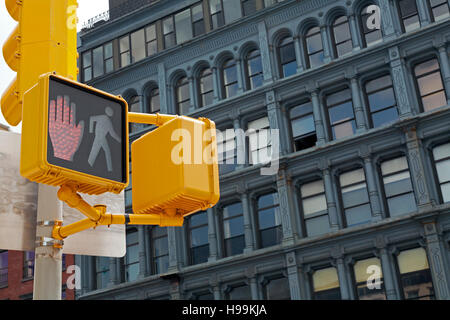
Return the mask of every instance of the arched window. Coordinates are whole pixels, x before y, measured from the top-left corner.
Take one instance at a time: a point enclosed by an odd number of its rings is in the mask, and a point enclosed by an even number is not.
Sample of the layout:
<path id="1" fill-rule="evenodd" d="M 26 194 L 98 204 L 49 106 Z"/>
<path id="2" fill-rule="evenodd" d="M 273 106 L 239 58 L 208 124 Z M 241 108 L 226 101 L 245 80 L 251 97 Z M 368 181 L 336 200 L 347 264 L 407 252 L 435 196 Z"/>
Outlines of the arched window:
<path id="1" fill-rule="evenodd" d="M 311 27 L 306 33 L 304 39 L 304 45 L 306 53 L 307 59 L 307 63 L 309 68 L 313 68 L 322 65 L 324 62 L 324 51 L 320 29 L 317 25 L 316 27 Z"/>
<path id="2" fill-rule="evenodd" d="M 189 83 L 188 78 L 185 76 L 181 77 L 180 77 L 176 83 L 175 90 L 176 105 L 176 109 L 178 114 L 184 115 L 189 113 L 190 102 Z"/>
<path id="3" fill-rule="evenodd" d="M 287 77 L 296 74 L 297 64 L 296 60 L 295 49 L 293 39 L 291 36 L 287 36 L 279 41 L 277 51 L 278 49 L 279 64 L 280 74 L 281 78 Z"/>
<path id="4" fill-rule="evenodd" d="M 155 113 L 160 112 L 160 102 L 159 89 L 157 88 L 152 88 L 154 89 L 150 90 L 148 97 L 148 102 L 149 112 L 151 113 Z"/>
<path id="5" fill-rule="evenodd" d="M 340 16 L 334 20 L 332 27 L 333 45 L 335 56 L 337 58 L 342 56 L 351 52 L 353 48 L 351 35 L 349 26 L 349 22 L 347 16 Z"/>
<path id="6" fill-rule="evenodd" d="M 129 112 L 141 112 L 141 106 L 140 108 L 141 100 L 140 96 L 136 95 L 129 99 Z M 137 124 L 130 124 L 129 127 L 129 132 L 131 133 L 135 132 L 139 130 L 139 125 Z"/>
<path id="7" fill-rule="evenodd" d="M 236 63 L 234 59 L 230 58 L 223 63 L 221 70 L 222 78 L 223 90 L 222 94 L 224 98 L 229 98 L 234 96 L 237 94 L 238 88 L 237 68 Z"/>
<path id="8" fill-rule="evenodd" d="M 200 105 L 200 107 L 204 107 L 212 104 L 213 102 L 214 95 L 213 84 L 213 76 L 212 72 L 210 68 L 204 68 L 200 74 L 198 81 L 198 89 L 200 97 L 199 101 Z"/>
<path id="9" fill-rule="evenodd" d="M 373 26 L 372 20 L 373 12 L 368 9 L 372 6 L 370 5 L 364 7 L 361 11 L 360 18 L 360 29 L 362 34 L 362 38 L 364 47 L 368 47 L 375 44 L 382 42 L 382 37 L 381 26 Z"/>
<path id="10" fill-rule="evenodd" d="M 263 72 L 260 51 L 256 49 L 254 49 L 247 54 L 245 60 L 246 70 L 247 74 L 246 72 L 247 89 L 250 90 L 257 88 L 263 85 Z"/>
<path id="11" fill-rule="evenodd" d="M 434 22 L 440 21 L 450 16 L 450 14 L 449 5 L 447 0 L 428 0 L 429 9 L 431 13 L 432 18 Z"/>

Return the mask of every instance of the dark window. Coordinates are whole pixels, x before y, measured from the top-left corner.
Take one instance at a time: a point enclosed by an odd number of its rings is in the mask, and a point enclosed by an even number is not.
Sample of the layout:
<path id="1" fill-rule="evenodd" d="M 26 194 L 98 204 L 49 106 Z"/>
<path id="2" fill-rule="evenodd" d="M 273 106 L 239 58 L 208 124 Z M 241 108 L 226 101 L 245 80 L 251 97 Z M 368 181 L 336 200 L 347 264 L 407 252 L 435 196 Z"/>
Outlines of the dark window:
<path id="1" fill-rule="evenodd" d="M 23 279 L 29 279 L 33 278 L 34 274 L 34 270 L 35 254 L 32 250 L 32 252 L 27 251 L 23 253 L 24 260 L 23 271 Z"/>
<path id="2" fill-rule="evenodd" d="M 376 128 L 388 123 L 390 123 L 397 120 L 399 116 L 398 112 L 396 99 L 391 77 L 390 75 L 386 75 L 369 81 L 365 84 L 365 90 L 367 102 L 370 110 L 371 122 L 372 127 Z"/>
<path id="3" fill-rule="evenodd" d="M 279 202 L 278 193 L 273 193 L 259 197 L 257 210 L 258 214 L 259 233 L 260 247 L 263 248 L 275 245 L 281 243 L 282 237 L 282 231 L 280 214 L 279 209 Z"/>
<path id="4" fill-rule="evenodd" d="M 428 4 L 430 9 L 432 18 L 436 22 L 445 19 L 450 16 L 448 0 L 428 0 Z"/>
<path id="5" fill-rule="evenodd" d="M 190 264 L 193 265 L 206 262 L 208 261 L 209 253 L 208 226 L 208 218 L 206 212 L 201 212 L 188 217 L 187 222 L 188 235 L 189 243 L 189 250 Z"/>
<path id="6" fill-rule="evenodd" d="M 416 1 L 417 0 L 399 0 L 398 3 L 400 18 L 402 23 L 402 27 L 404 32 L 408 32 L 417 29 L 421 27 Z"/>
<path id="7" fill-rule="evenodd" d="M 300 191 L 302 203 L 302 210 L 306 228 L 307 236 L 313 236 L 323 234 L 330 232 L 330 227 L 324 185 L 322 180 L 317 180 L 317 181 L 306 183 L 300 187 Z"/>
<path id="8" fill-rule="evenodd" d="M 153 24 L 145 28 L 146 42 L 147 56 L 151 56 L 157 53 L 158 51 L 157 41 L 156 28 L 155 24 Z"/>
<path id="9" fill-rule="evenodd" d="M 313 294 L 313 300 L 340 300 L 341 296 L 339 283 L 338 276 L 336 268 L 331 267 L 331 268 L 320 269 L 315 271 L 312 276 Z"/>
<path id="10" fill-rule="evenodd" d="M 151 242 L 152 274 L 159 274 L 164 273 L 168 270 L 169 262 L 168 243 L 167 228 L 164 228 L 155 226 L 151 228 Z"/>
<path id="11" fill-rule="evenodd" d="M 175 90 L 177 111 L 179 115 L 184 115 L 189 113 L 190 103 L 190 95 L 189 82 L 187 77 L 183 75 L 176 83 Z"/>
<path id="12" fill-rule="evenodd" d="M 415 66 L 414 70 L 417 84 L 419 91 L 422 104 L 423 111 L 428 111 L 447 105 L 447 99 L 441 75 L 439 62 L 435 57 L 433 59 L 423 62 Z"/>
<path id="13" fill-rule="evenodd" d="M 371 221 L 371 209 L 364 170 L 362 168 L 340 174 L 339 179 L 341 191 L 341 196 L 345 217 L 347 227 L 363 224 Z"/>
<path id="14" fill-rule="evenodd" d="M 378 258 L 373 257 L 368 259 L 360 260 L 355 263 L 353 267 L 356 296 L 359 300 L 386 300 L 385 288 L 384 287 L 384 282 L 382 274 L 382 269 L 380 261 Z"/>
<path id="15" fill-rule="evenodd" d="M 290 114 L 292 133 L 295 151 L 307 149 L 316 145 L 317 139 L 315 126 L 313 112 L 313 107 L 311 102 L 306 102 L 290 109 Z"/>
<path id="16" fill-rule="evenodd" d="M 126 233 L 126 245 L 127 247 L 125 259 L 125 282 L 131 282 L 137 280 L 139 272 L 139 251 L 138 230 L 135 228 L 129 228 Z"/>
<path id="17" fill-rule="evenodd" d="M 214 300 L 214 295 L 209 291 L 203 291 L 205 292 L 196 293 L 192 294 L 190 300 Z"/>
<path id="18" fill-rule="evenodd" d="M 155 113 L 160 112 L 160 100 L 159 89 L 157 88 L 153 88 L 150 92 L 148 97 L 149 109 L 150 113 Z"/>
<path id="19" fill-rule="evenodd" d="M 119 41 L 120 59 L 121 63 L 121 67 L 125 67 L 129 65 L 131 63 L 131 59 L 130 40 L 129 35 L 122 37 Z"/>
<path id="20" fill-rule="evenodd" d="M 257 88 L 263 85 L 263 79 L 264 81 L 260 50 L 251 50 L 247 55 L 245 60 L 247 76 L 247 89 L 250 90 Z"/>
<path id="21" fill-rule="evenodd" d="M 223 174 L 231 172 L 235 170 L 237 163 L 237 149 L 236 134 L 234 128 L 230 128 L 223 131 L 219 134 L 217 136 L 218 153 L 219 169 L 220 174 Z"/>
<path id="22" fill-rule="evenodd" d="M 237 94 L 238 88 L 237 68 L 236 63 L 234 59 L 228 59 L 228 60 L 224 62 L 222 69 L 223 92 L 224 99 L 225 98 L 229 98 L 234 96 Z"/>
<path id="23" fill-rule="evenodd" d="M 256 12 L 257 10 L 257 0 L 241 0 L 242 5 L 243 15 L 246 16 L 250 15 Z"/>
<path id="24" fill-rule="evenodd" d="M 324 52 L 322 40 L 321 32 L 319 27 L 311 27 L 307 32 L 305 36 L 305 44 L 304 44 L 307 56 L 307 62 L 309 68 L 313 68 L 322 65 L 324 62 Z"/>
<path id="25" fill-rule="evenodd" d="M 333 27 L 333 38 L 335 54 L 336 57 L 340 57 L 348 53 L 352 52 L 353 48 L 351 35 L 350 31 L 349 22 L 347 16 L 342 16 L 334 20 Z"/>
<path id="26" fill-rule="evenodd" d="M 200 74 L 198 86 L 199 87 L 200 99 L 200 107 L 204 107 L 212 104 L 213 102 L 214 95 L 213 82 L 213 76 L 212 72 L 210 68 L 205 68 Z"/>
<path id="27" fill-rule="evenodd" d="M 242 285 L 238 285 L 228 288 L 228 289 L 225 293 L 225 300 L 251 300 L 251 295 L 250 288 L 249 286 L 245 284 L 240 284 Z"/>
<path id="28" fill-rule="evenodd" d="M 384 193 L 387 204 L 388 211 L 391 216 L 396 216 L 411 213 L 417 210 L 415 197 L 414 194 L 407 160 L 405 156 L 382 162 L 381 165 L 381 172 L 383 177 L 384 189 Z"/>
<path id="29" fill-rule="evenodd" d="M 164 45 L 165 49 L 171 48 L 172 47 L 176 45 L 175 32 L 173 17 L 174 16 L 171 16 L 163 20 L 163 27 Z"/>
<path id="30" fill-rule="evenodd" d="M 104 257 L 96 257 L 96 289 L 102 289 L 107 287 L 108 286 L 109 278 L 110 262 L 110 258 Z"/>
<path id="31" fill-rule="evenodd" d="M 131 44 L 131 63 L 134 63 L 139 61 L 145 58 L 146 56 L 146 48 L 145 33 L 144 29 L 141 29 L 137 31 L 130 34 Z"/>
<path id="32" fill-rule="evenodd" d="M 83 53 L 83 80 L 86 82 L 93 78 L 101 76 L 106 73 L 112 72 L 114 69 L 113 60 L 113 56 L 112 43 L 110 42 L 87 52 Z"/>
<path id="33" fill-rule="evenodd" d="M 282 78 L 290 76 L 296 74 L 297 67 L 297 63 L 296 59 L 295 50 L 293 38 L 290 36 L 284 38 L 279 42 L 278 51 L 280 70 L 280 75 Z"/>
<path id="34" fill-rule="evenodd" d="M 403 298 L 407 300 L 434 300 L 435 297 L 431 274 L 425 249 L 421 248 L 414 249 L 403 251 L 397 256 L 397 260 L 399 275 L 400 287 L 403 293 Z"/>
<path id="35" fill-rule="evenodd" d="M 450 202 L 450 142 L 442 145 L 438 146 L 433 149 L 433 157 L 438 180 L 440 188 L 441 197 L 441 201 L 444 203 Z"/>
<path id="36" fill-rule="evenodd" d="M 137 112 L 137 113 L 141 112 L 141 100 L 140 96 L 133 96 L 129 101 L 129 112 Z M 131 133 L 136 132 L 138 131 L 140 127 L 139 124 L 136 124 L 132 123 L 130 124 L 129 125 L 129 132 Z"/>
<path id="37" fill-rule="evenodd" d="M 196 37 L 205 33 L 205 26 L 202 3 L 198 3 L 200 4 L 195 5 L 191 8 L 192 24 L 193 32 L 193 36 Z"/>
<path id="38" fill-rule="evenodd" d="M 362 37 L 365 48 L 375 44 L 382 42 L 382 34 L 381 29 L 377 28 L 373 28 L 373 25 L 372 21 L 374 12 L 368 10 L 370 6 L 367 6 L 362 9 L 360 16 L 360 22 L 361 24 L 360 29 L 362 32 Z"/>
<path id="39" fill-rule="evenodd" d="M 222 2 L 221 0 L 209 0 L 209 4 L 210 12 L 211 17 L 212 29 L 215 29 L 220 27 L 224 25 L 224 18 Z"/>
<path id="40" fill-rule="evenodd" d="M 330 123 L 332 136 L 333 140 L 347 137 L 353 135 L 356 131 L 356 125 L 353 107 L 352 97 L 350 89 L 348 88 L 332 94 L 326 95 L 326 103 L 328 110 L 329 121 Z"/>
<path id="41" fill-rule="evenodd" d="M 222 222 L 223 224 L 224 251 L 224 256 L 231 256 L 243 253 L 245 245 L 244 229 L 243 210 L 241 203 L 234 203 L 236 204 L 229 205 L 223 208 Z"/>
<path id="42" fill-rule="evenodd" d="M 280 276 L 276 277 L 272 277 L 268 279 L 263 282 L 263 288 L 264 300 L 290 300 L 290 289 L 289 282 L 288 278 L 284 277 L 280 275 Z"/>

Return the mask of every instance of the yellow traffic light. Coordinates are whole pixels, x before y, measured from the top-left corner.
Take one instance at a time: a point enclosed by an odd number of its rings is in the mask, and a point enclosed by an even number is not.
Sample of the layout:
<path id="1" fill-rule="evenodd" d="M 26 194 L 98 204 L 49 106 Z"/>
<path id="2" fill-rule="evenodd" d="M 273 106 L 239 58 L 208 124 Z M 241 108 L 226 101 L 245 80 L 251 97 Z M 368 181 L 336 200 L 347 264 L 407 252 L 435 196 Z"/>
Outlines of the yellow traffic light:
<path id="1" fill-rule="evenodd" d="M 3 53 L 5 60 L 12 70 L 17 72 L 17 76 L 2 95 L 1 102 L 1 109 L 4 116 L 10 125 L 18 125 L 22 119 L 22 108 L 23 96 L 28 89 L 35 85 L 40 75 L 50 72 L 55 72 L 61 75 L 75 80 L 78 72 L 77 65 L 77 47 L 76 12 L 77 4 L 76 0 L 41 0 L 37 1 L 21 0 L 5 0 L 6 7 L 11 17 L 19 23 L 3 46 Z"/>
<path id="2" fill-rule="evenodd" d="M 129 161 L 127 104 L 125 100 L 77 82 L 51 74 L 47 74 L 40 77 L 38 83 L 24 94 L 21 160 L 20 171 L 22 176 L 32 181 L 49 185 L 58 186 L 69 184 L 73 185 L 77 191 L 89 194 L 101 194 L 107 192 L 120 193 L 128 184 Z"/>
<path id="3" fill-rule="evenodd" d="M 135 214 L 165 214 L 169 216 L 175 213 L 185 216 L 214 206 L 218 201 L 220 196 L 215 125 L 213 121 L 203 118 L 197 120 L 192 118 L 175 116 L 175 118 L 137 140 L 132 145 L 132 190 L 133 210 Z M 134 116 L 130 114 L 130 119 Z"/>

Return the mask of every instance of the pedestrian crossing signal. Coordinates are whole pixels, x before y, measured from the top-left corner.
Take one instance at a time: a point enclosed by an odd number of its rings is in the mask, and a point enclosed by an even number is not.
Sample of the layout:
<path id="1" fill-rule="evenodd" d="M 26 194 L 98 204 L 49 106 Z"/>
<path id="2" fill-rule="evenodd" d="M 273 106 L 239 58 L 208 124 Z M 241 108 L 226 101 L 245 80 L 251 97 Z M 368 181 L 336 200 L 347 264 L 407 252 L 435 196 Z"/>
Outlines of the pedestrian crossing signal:
<path id="1" fill-rule="evenodd" d="M 40 76 L 39 83 L 25 94 L 23 105 L 23 117 L 21 163 L 21 174 L 32 181 L 55 186 L 59 186 L 70 183 L 77 185 L 79 192 L 90 194 L 101 194 L 107 192 L 120 193 L 128 184 L 128 178 L 129 166 L 127 104 L 124 99 L 71 80 L 52 74 Z"/>

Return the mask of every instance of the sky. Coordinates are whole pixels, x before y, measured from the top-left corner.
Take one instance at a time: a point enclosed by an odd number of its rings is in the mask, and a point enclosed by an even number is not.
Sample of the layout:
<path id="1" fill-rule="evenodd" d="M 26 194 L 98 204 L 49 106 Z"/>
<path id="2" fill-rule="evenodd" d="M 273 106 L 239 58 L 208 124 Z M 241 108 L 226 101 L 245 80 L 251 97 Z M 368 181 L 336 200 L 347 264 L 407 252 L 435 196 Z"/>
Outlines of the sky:
<path id="1" fill-rule="evenodd" d="M 78 0 L 79 6 L 77 14 L 79 19 L 79 29 L 84 22 L 100 13 L 108 10 L 109 6 L 109 0 Z M 0 43 L 3 48 L 3 44 L 17 24 L 17 22 L 12 19 L 6 9 L 4 1 L 0 1 Z M 15 76 L 15 72 L 12 71 L 5 62 L 3 58 L 3 54 L 0 54 L 0 96 L 2 95 Z M 7 124 L 3 117 L 0 111 L 0 123 Z M 11 129 L 14 131 L 20 131 L 20 126 Z"/>

